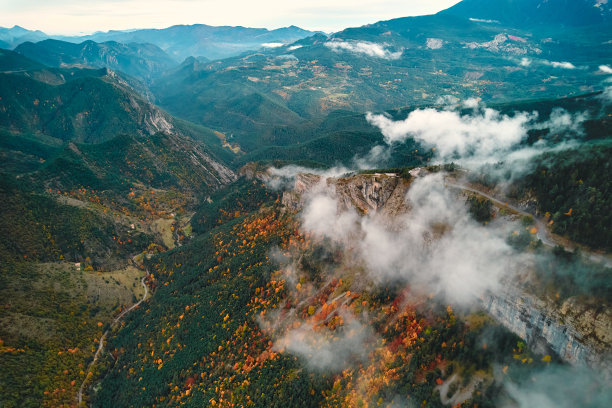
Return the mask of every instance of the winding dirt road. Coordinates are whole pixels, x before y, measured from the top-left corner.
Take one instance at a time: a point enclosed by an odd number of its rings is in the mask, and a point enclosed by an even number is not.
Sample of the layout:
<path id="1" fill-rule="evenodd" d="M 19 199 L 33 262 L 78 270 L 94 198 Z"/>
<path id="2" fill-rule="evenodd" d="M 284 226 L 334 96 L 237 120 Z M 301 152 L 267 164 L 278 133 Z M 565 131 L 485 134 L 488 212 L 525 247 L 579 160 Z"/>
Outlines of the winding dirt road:
<path id="1" fill-rule="evenodd" d="M 144 301 L 145 301 L 148 295 L 148 288 L 145 283 L 145 280 L 148 275 L 148 271 L 141 280 L 141 284 L 144 288 L 145 291 L 143 297 L 139 301 L 123 311 L 112 321 L 110 328 L 106 330 L 103 334 L 100 339 L 99 344 L 93 359 L 87 368 L 87 374 L 80 387 L 79 391 L 77 395 L 77 401 L 79 406 L 82 406 L 83 392 L 86 384 L 88 380 L 92 377 L 91 373 L 93 368 L 104 348 L 104 342 L 110 330 L 120 322 L 123 317 L 136 308 Z"/>
<path id="2" fill-rule="evenodd" d="M 507 208 L 516 212 L 521 215 L 532 217 L 535 223 L 537 239 L 540 239 L 543 244 L 549 247 L 561 246 L 567 251 L 572 252 L 577 248 L 572 246 L 568 246 L 566 242 L 562 242 L 554 237 L 550 232 L 545 222 L 537 217 L 535 214 L 522 210 L 504 201 L 498 199 L 485 192 L 463 184 L 459 184 L 447 183 L 445 186 L 471 192 L 480 196 L 488 199 L 499 206 Z M 583 248 L 581 248 L 582 253 L 595 263 L 602 263 L 607 267 L 612 267 L 612 261 L 607 255 L 603 255 L 589 251 Z"/>

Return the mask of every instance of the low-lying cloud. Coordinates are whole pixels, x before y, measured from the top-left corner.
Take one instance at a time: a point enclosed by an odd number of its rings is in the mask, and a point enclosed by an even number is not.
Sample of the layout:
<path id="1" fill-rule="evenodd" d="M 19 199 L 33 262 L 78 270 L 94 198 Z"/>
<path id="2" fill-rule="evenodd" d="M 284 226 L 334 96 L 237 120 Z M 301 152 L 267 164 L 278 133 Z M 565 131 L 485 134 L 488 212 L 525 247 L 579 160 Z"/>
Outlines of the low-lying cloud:
<path id="1" fill-rule="evenodd" d="M 521 408 L 537 407 L 542 408 L 572 408 L 581 406 L 596 407 L 609 407 L 612 403 L 612 390 L 604 376 L 590 369 L 583 367 L 552 366 L 535 373 L 531 373 L 528 379 L 519 384 L 508 381 L 505 382 L 505 388 L 509 395 L 515 402 L 509 406 Z"/>
<path id="2" fill-rule="evenodd" d="M 520 113 L 513 116 L 504 115 L 492 109 L 487 109 L 472 115 L 462 115 L 454 111 L 441 111 L 434 109 L 420 109 L 411 112 L 405 120 L 395 121 L 384 115 L 367 114 L 366 118 L 368 122 L 380 129 L 387 144 L 402 143 L 409 138 L 413 138 L 427 147 L 435 149 L 436 157 L 443 161 L 456 161 L 460 159 L 481 161 L 490 159 L 500 152 L 506 152 L 521 142 L 526 137 L 526 126 L 538 116 L 534 113 Z"/>
<path id="3" fill-rule="evenodd" d="M 356 362 L 362 362 L 366 360 L 375 338 L 373 331 L 368 325 L 364 325 L 347 312 L 342 315 L 344 324 L 340 330 L 332 331 L 324 327 L 315 329 L 309 321 L 297 328 L 288 330 L 282 337 L 276 340 L 273 350 L 280 351 L 287 351 L 302 358 L 311 369 L 320 370 L 341 370 Z"/>
<path id="4" fill-rule="evenodd" d="M 419 109 L 410 112 L 406 119 L 397 121 L 383 114 L 366 113 L 366 118 L 369 123 L 379 128 L 387 144 L 402 143 L 411 138 L 434 151 L 434 156 L 438 162 L 456 162 L 467 167 L 476 168 L 486 164 L 528 159 L 547 150 L 568 147 L 557 140 L 557 146 L 548 145 L 546 141 L 540 141 L 530 146 L 526 144 L 529 131 L 547 129 L 552 134 L 562 136 L 561 140 L 568 140 L 581 136 L 583 132 L 582 123 L 588 118 L 588 114 L 584 112 L 572 114 L 560 108 L 554 109 L 546 121 L 538 121 L 538 112 L 517 112 L 512 115 L 507 115 L 493 109 L 481 107 L 477 100 L 467 100 L 462 104 L 462 108 L 469 108 L 473 110 L 467 115 L 455 110 Z"/>
<path id="5" fill-rule="evenodd" d="M 356 168 L 361 170 L 374 168 L 380 166 L 381 163 L 385 163 L 390 159 L 391 155 L 391 150 L 389 146 L 377 145 L 372 148 L 365 156 L 355 156 L 353 160 L 354 165 Z"/>
<path id="6" fill-rule="evenodd" d="M 261 46 L 265 48 L 277 48 L 282 46 L 286 44 L 277 42 L 272 42 L 270 43 L 262 43 Z"/>
<path id="7" fill-rule="evenodd" d="M 436 38 L 429 38 L 426 40 L 426 44 L 427 48 L 432 49 L 438 49 L 442 48 L 445 42 L 444 41 L 444 40 Z"/>
<path id="8" fill-rule="evenodd" d="M 570 62 L 564 61 L 560 62 L 556 61 L 549 61 L 543 60 L 543 64 L 549 65 L 555 68 L 569 69 L 572 70 L 577 68 L 575 65 Z"/>
<path id="9" fill-rule="evenodd" d="M 441 173 L 418 178 L 413 182 L 406 198 L 410 211 L 395 218 L 391 227 L 387 218 L 372 213 L 361 217 L 352 210 L 341 210 L 332 191 L 327 190 L 313 195 L 307 203 L 302 214 L 302 225 L 305 231 L 319 238 L 325 238 L 352 250 L 365 266 L 372 281 L 380 283 L 399 281 L 409 283 L 414 290 L 421 289 L 424 294 L 435 294 L 456 305 L 469 305 L 475 302 L 488 291 L 497 290 L 503 278 L 513 271 L 519 270 L 524 259 L 516 253 L 505 241 L 506 231 L 502 228 L 493 229 L 484 227 L 471 219 L 463 202 L 446 187 Z"/>
<path id="10" fill-rule="evenodd" d="M 612 102 L 612 86 L 609 86 L 605 88 L 602 94 L 600 99 L 601 99 L 607 104 L 611 104 Z"/>
<path id="11" fill-rule="evenodd" d="M 499 23 L 499 21 L 497 20 L 485 19 L 473 18 L 469 18 L 470 21 L 476 22 L 487 23 L 489 24 L 494 23 Z"/>
<path id="12" fill-rule="evenodd" d="M 608 74 L 612 74 L 612 68 L 610 66 L 606 65 L 601 65 L 598 67 L 600 72 Z"/>
<path id="13" fill-rule="evenodd" d="M 372 57 L 393 60 L 399 59 L 402 55 L 403 51 L 398 51 L 394 52 L 387 49 L 385 44 L 363 41 L 347 41 L 333 40 L 325 43 L 325 46 L 336 52 L 346 51 L 359 54 L 363 54 Z"/>
<path id="14" fill-rule="evenodd" d="M 350 171 L 346 168 L 342 167 L 335 167 L 327 169 L 315 169 L 294 165 L 291 165 L 278 168 L 274 167 L 268 168 L 267 174 L 262 177 L 268 187 L 274 190 L 278 190 L 290 186 L 292 186 L 296 176 L 301 173 L 306 173 L 318 175 L 325 177 L 337 177 Z"/>

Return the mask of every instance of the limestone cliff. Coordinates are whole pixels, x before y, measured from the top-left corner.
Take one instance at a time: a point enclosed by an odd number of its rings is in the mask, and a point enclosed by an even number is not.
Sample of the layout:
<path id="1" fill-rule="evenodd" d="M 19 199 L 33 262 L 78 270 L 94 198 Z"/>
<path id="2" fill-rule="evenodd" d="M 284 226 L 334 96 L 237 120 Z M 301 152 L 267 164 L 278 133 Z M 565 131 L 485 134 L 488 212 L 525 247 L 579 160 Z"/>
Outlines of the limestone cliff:
<path id="1" fill-rule="evenodd" d="M 289 210 L 296 211 L 301 209 L 309 194 L 321 189 L 325 189 L 337 199 L 339 212 L 352 207 L 362 214 L 377 212 L 390 216 L 394 216 L 401 213 L 405 213 L 408 209 L 405 198 L 409 185 L 407 181 L 395 174 L 391 173 L 382 174 L 378 173 L 375 174 L 360 174 L 344 177 L 332 177 L 326 178 L 322 176 L 311 174 L 300 174 L 296 176 L 293 189 L 283 193 L 282 204 Z"/>
<path id="2" fill-rule="evenodd" d="M 574 299 L 567 300 L 559 310 L 545 301 L 523 291 L 509 290 L 502 293 L 489 295 L 482 302 L 484 309 L 493 317 L 528 343 L 531 348 L 540 353 L 547 354 L 553 352 L 571 364 L 584 364 L 600 370 L 608 376 L 612 376 L 612 366 L 610 351 L 612 322 L 609 310 L 604 310 L 599 313 L 588 312 L 586 315 L 580 312 L 585 308 Z"/>

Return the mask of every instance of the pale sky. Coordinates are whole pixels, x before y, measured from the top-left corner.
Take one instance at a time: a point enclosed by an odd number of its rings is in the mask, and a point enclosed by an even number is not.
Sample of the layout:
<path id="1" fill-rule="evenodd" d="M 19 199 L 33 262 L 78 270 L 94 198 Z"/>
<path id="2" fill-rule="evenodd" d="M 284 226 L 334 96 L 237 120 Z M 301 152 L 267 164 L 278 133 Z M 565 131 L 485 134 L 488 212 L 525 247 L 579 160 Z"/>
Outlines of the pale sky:
<path id="1" fill-rule="evenodd" d="M 272 29 L 292 25 L 296 25 L 306 29 L 330 32 L 393 18 L 434 13 L 455 4 L 457 0 L 267 0 L 51 0 L 0 0 L 0 26 L 7 27 L 18 25 L 31 30 L 38 29 L 52 35 L 63 34 L 70 35 L 91 33 L 97 31 L 119 30 L 133 28 L 163 28 L 177 24 L 239 25 L 251 27 L 264 27 Z"/>

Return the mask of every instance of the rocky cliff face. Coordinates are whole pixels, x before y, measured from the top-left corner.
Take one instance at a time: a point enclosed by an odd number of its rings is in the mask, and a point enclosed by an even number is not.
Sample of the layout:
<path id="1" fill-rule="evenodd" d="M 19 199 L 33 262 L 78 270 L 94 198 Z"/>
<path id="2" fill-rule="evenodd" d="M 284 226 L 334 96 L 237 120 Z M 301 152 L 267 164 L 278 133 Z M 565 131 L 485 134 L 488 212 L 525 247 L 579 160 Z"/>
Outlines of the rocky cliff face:
<path id="1" fill-rule="evenodd" d="M 207 184 L 216 189 L 232 182 L 237 178 L 236 174 L 229 168 L 206 152 L 203 146 L 190 138 L 179 133 L 164 133 L 163 137 L 167 139 L 167 146 L 179 157 L 186 161 L 190 162 L 193 175 L 196 175 L 207 181 Z"/>
<path id="2" fill-rule="evenodd" d="M 392 173 L 386 174 L 376 174 L 360 174 L 347 177 L 334 177 L 326 178 L 322 176 L 311 174 L 300 174 L 296 176 L 294 188 L 283 194 L 282 202 L 287 209 L 294 211 L 300 210 L 310 193 L 326 190 L 337 199 L 340 212 L 352 207 L 362 214 L 381 212 L 389 216 L 393 216 L 408 210 L 404 199 L 410 184 L 397 175 Z"/>
<path id="3" fill-rule="evenodd" d="M 609 312 L 604 312 L 596 316 L 592 315 L 585 319 L 579 317 L 576 312 L 581 308 L 575 308 L 569 313 L 569 303 L 575 303 L 575 300 L 569 300 L 559 309 L 554 309 L 544 301 L 526 293 L 517 290 L 489 296 L 483 300 L 483 307 L 490 315 L 527 342 L 535 351 L 545 354 L 553 352 L 569 363 L 576 364 L 584 364 L 602 370 L 608 376 L 612 376 L 612 365 L 610 359 L 610 337 L 612 322 Z"/>

